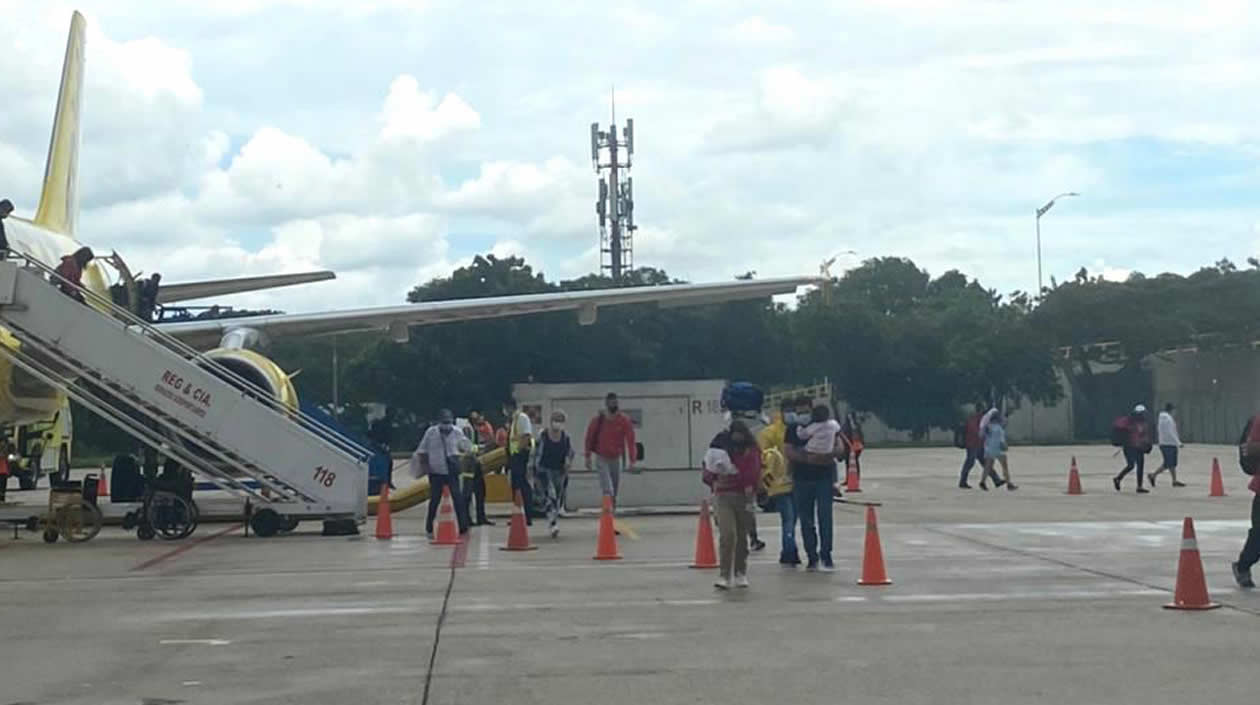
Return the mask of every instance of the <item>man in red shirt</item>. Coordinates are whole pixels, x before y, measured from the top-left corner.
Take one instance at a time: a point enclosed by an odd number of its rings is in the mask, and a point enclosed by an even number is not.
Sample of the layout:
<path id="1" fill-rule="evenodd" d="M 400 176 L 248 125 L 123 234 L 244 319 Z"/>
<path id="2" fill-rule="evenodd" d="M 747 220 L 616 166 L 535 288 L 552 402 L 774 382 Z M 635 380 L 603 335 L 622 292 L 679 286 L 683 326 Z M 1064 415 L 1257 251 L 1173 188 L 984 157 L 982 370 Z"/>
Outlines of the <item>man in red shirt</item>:
<path id="1" fill-rule="evenodd" d="M 974 414 L 968 417 L 965 423 L 965 443 L 966 457 L 961 469 L 959 488 L 964 489 L 972 489 L 967 481 L 970 471 L 977 462 L 981 462 L 983 468 L 983 455 L 984 440 L 981 434 L 981 424 L 986 412 L 985 405 L 981 403 L 976 403 Z M 995 486 L 1000 487 L 1003 483 L 995 471 L 991 471 L 990 479 L 994 482 Z"/>
<path id="2" fill-rule="evenodd" d="M 615 509 L 623 460 L 629 473 L 635 471 L 636 445 L 633 424 L 629 417 L 619 411 L 619 401 L 616 393 L 609 393 L 606 397 L 604 409 L 589 423 L 585 438 L 585 463 L 587 470 L 598 470 L 603 496 L 612 497 Z M 594 455 L 594 467 L 592 467 L 592 455 Z"/>

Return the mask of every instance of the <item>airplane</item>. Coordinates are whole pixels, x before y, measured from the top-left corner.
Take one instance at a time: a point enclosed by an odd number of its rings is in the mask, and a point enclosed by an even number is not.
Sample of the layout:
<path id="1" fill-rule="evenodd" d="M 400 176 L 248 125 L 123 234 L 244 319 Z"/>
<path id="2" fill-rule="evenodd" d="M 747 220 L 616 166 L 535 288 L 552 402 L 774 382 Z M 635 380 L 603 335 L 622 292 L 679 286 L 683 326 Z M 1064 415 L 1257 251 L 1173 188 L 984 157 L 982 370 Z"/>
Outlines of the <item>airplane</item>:
<path id="1" fill-rule="evenodd" d="M 266 355 L 268 341 L 276 337 L 383 331 L 396 341 L 405 343 L 413 327 L 453 321 L 494 318 L 555 311 L 576 311 L 581 325 L 594 324 L 600 307 L 652 303 L 668 307 L 685 306 L 794 293 L 798 287 L 818 283 L 816 276 L 595 290 L 440 301 L 313 313 L 262 315 L 245 318 L 181 321 L 155 324 L 164 331 L 203 351 L 212 359 L 273 394 L 278 400 L 295 407 L 299 401 L 290 376 Z M 6 236 L 8 248 L 52 267 L 84 245 L 76 239 L 78 220 L 78 166 L 85 53 L 85 19 L 77 10 L 72 16 L 41 193 L 33 218 L 23 218 L 0 211 L 0 232 Z M 32 424 L 53 425 L 45 436 L 44 464 L 55 463 L 62 474 L 69 471 L 68 433 L 69 409 L 64 391 L 39 381 L 4 357 L 0 361 L 0 426 L 17 427 Z M 234 278 L 162 285 L 157 302 L 165 304 L 227 294 L 268 289 L 333 278 L 331 271 Z M 113 259 L 114 266 L 130 277 L 121 258 L 96 258 L 83 270 L 83 286 L 109 300 L 111 282 L 102 260 Z M 13 349 L 19 344 L 11 333 L 0 326 L 0 344 Z M 33 481 L 23 481 L 23 487 L 33 487 Z"/>

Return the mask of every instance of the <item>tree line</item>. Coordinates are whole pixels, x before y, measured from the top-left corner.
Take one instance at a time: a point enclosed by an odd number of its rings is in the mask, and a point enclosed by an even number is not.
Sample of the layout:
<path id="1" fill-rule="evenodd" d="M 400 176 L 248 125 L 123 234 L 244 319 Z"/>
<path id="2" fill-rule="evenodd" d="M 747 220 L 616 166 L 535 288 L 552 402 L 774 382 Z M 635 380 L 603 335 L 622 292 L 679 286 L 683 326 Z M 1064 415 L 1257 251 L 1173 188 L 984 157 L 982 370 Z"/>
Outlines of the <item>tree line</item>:
<path id="1" fill-rule="evenodd" d="M 935 277 L 905 257 L 872 258 L 800 296 L 792 306 L 767 300 L 730 302 L 689 308 L 662 308 L 649 304 L 603 309 L 594 325 L 580 326 L 571 311 L 414 327 L 410 342 L 399 344 L 374 335 L 278 340 L 270 354 L 286 371 L 302 370 L 294 381 L 303 400 L 328 406 L 333 400 L 333 345 L 338 346 L 338 388 L 347 424 L 364 427 L 358 404 L 374 402 L 390 405 L 405 419 L 428 420 L 443 406 L 461 413 L 477 408 L 493 418 L 515 382 L 606 382 L 665 379 L 720 378 L 750 380 L 766 387 L 802 385 L 829 378 L 838 395 L 854 409 L 875 414 L 893 428 L 918 434 L 955 425 L 961 410 L 975 402 L 1026 397 L 1038 403 L 1056 403 L 1064 394 L 1058 374 L 1066 376 L 1073 392 L 1088 396 L 1100 363 L 1135 370 L 1144 356 L 1179 345 L 1222 346 L 1257 340 L 1260 331 L 1260 261 L 1243 270 L 1224 259 L 1189 276 L 1132 274 L 1126 282 L 1108 281 L 1083 269 L 1069 282 L 1054 282 L 1036 298 L 1018 291 L 1003 295 L 952 269 Z M 614 287 L 614 282 L 602 275 L 552 282 L 520 258 L 485 255 L 443 277 L 415 286 L 406 297 L 411 302 Z M 629 272 L 622 286 L 648 286 L 679 282 L 660 269 L 644 267 Z M 93 447 L 101 447 L 117 434 L 88 419 L 78 429 Z"/>

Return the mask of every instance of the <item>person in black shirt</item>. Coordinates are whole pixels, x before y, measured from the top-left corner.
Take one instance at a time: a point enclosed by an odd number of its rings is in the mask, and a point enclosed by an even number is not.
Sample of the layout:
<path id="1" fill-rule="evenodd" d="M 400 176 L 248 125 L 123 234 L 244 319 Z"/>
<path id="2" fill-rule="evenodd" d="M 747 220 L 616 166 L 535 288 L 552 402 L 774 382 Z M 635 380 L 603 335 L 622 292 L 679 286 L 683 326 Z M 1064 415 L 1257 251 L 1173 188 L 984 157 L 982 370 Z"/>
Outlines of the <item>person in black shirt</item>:
<path id="1" fill-rule="evenodd" d="M 551 414 L 549 427 L 541 436 L 535 447 L 535 477 L 544 501 L 545 510 L 548 518 L 550 535 L 555 539 L 559 532 L 557 520 L 562 504 L 563 491 L 575 454 L 572 442 L 565 430 L 566 414 L 559 409 Z"/>
<path id="2" fill-rule="evenodd" d="M 5 232 L 4 221 L 13 211 L 14 207 L 12 203 L 9 199 L 0 199 L 0 253 L 6 252 L 9 248 L 7 240 L 7 236 Z"/>

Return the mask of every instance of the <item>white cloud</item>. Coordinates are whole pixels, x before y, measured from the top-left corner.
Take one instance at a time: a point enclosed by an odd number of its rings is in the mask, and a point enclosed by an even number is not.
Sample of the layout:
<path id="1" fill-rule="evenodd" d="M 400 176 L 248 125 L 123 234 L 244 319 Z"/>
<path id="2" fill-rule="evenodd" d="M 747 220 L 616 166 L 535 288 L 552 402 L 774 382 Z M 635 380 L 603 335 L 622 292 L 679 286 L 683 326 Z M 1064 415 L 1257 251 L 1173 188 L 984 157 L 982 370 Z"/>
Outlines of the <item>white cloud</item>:
<path id="1" fill-rule="evenodd" d="M 839 123 L 843 92 L 837 82 L 808 77 L 794 66 L 777 66 L 760 71 L 756 104 L 730 119 L 718 122 L 707 137 L 708 148 L 720 152 L 757 151 L 804 146 L 821 149 L 830 142 Z"/>
<path id="2" fill-rule="evenodd" d="M 789 41 L 795 36 L 792 29 L 783 25 L 773 24 L 759 16 L 752 16 L 741 21 L 728 30 L 729 37 L 739 42 L 752 43 L 775 43 Z"/>
<path id="3" fill-rule="evenodd" d="M 525 225 L 528 231 L 541 237 L 563 237 L 579 232 L 593 232 L 595 191 L 595 181 L 589 168 L 580 168 L 564 157 L 554 157 L 539 164 L 515 162 L 490 162 L 481 164 L 479 176 L 464 182 L 436 199 L 437 206 L 447 211 L 489 216 L 509 220 Z"/>
<path id="4" fill-rule="evenodd" d="M 456 132 L 480 127 L 480 115 L 457 95 L 448 93 L 438 103 L 431 94 L 420 91 L 418 82 L 412 75 L 402 75 L 395 79 L 391 85 L 382 110 L 383 129 L 381 134 L 385 139 L 402 138 L 414 138 L 425 142 L 439 139 Z"/>

